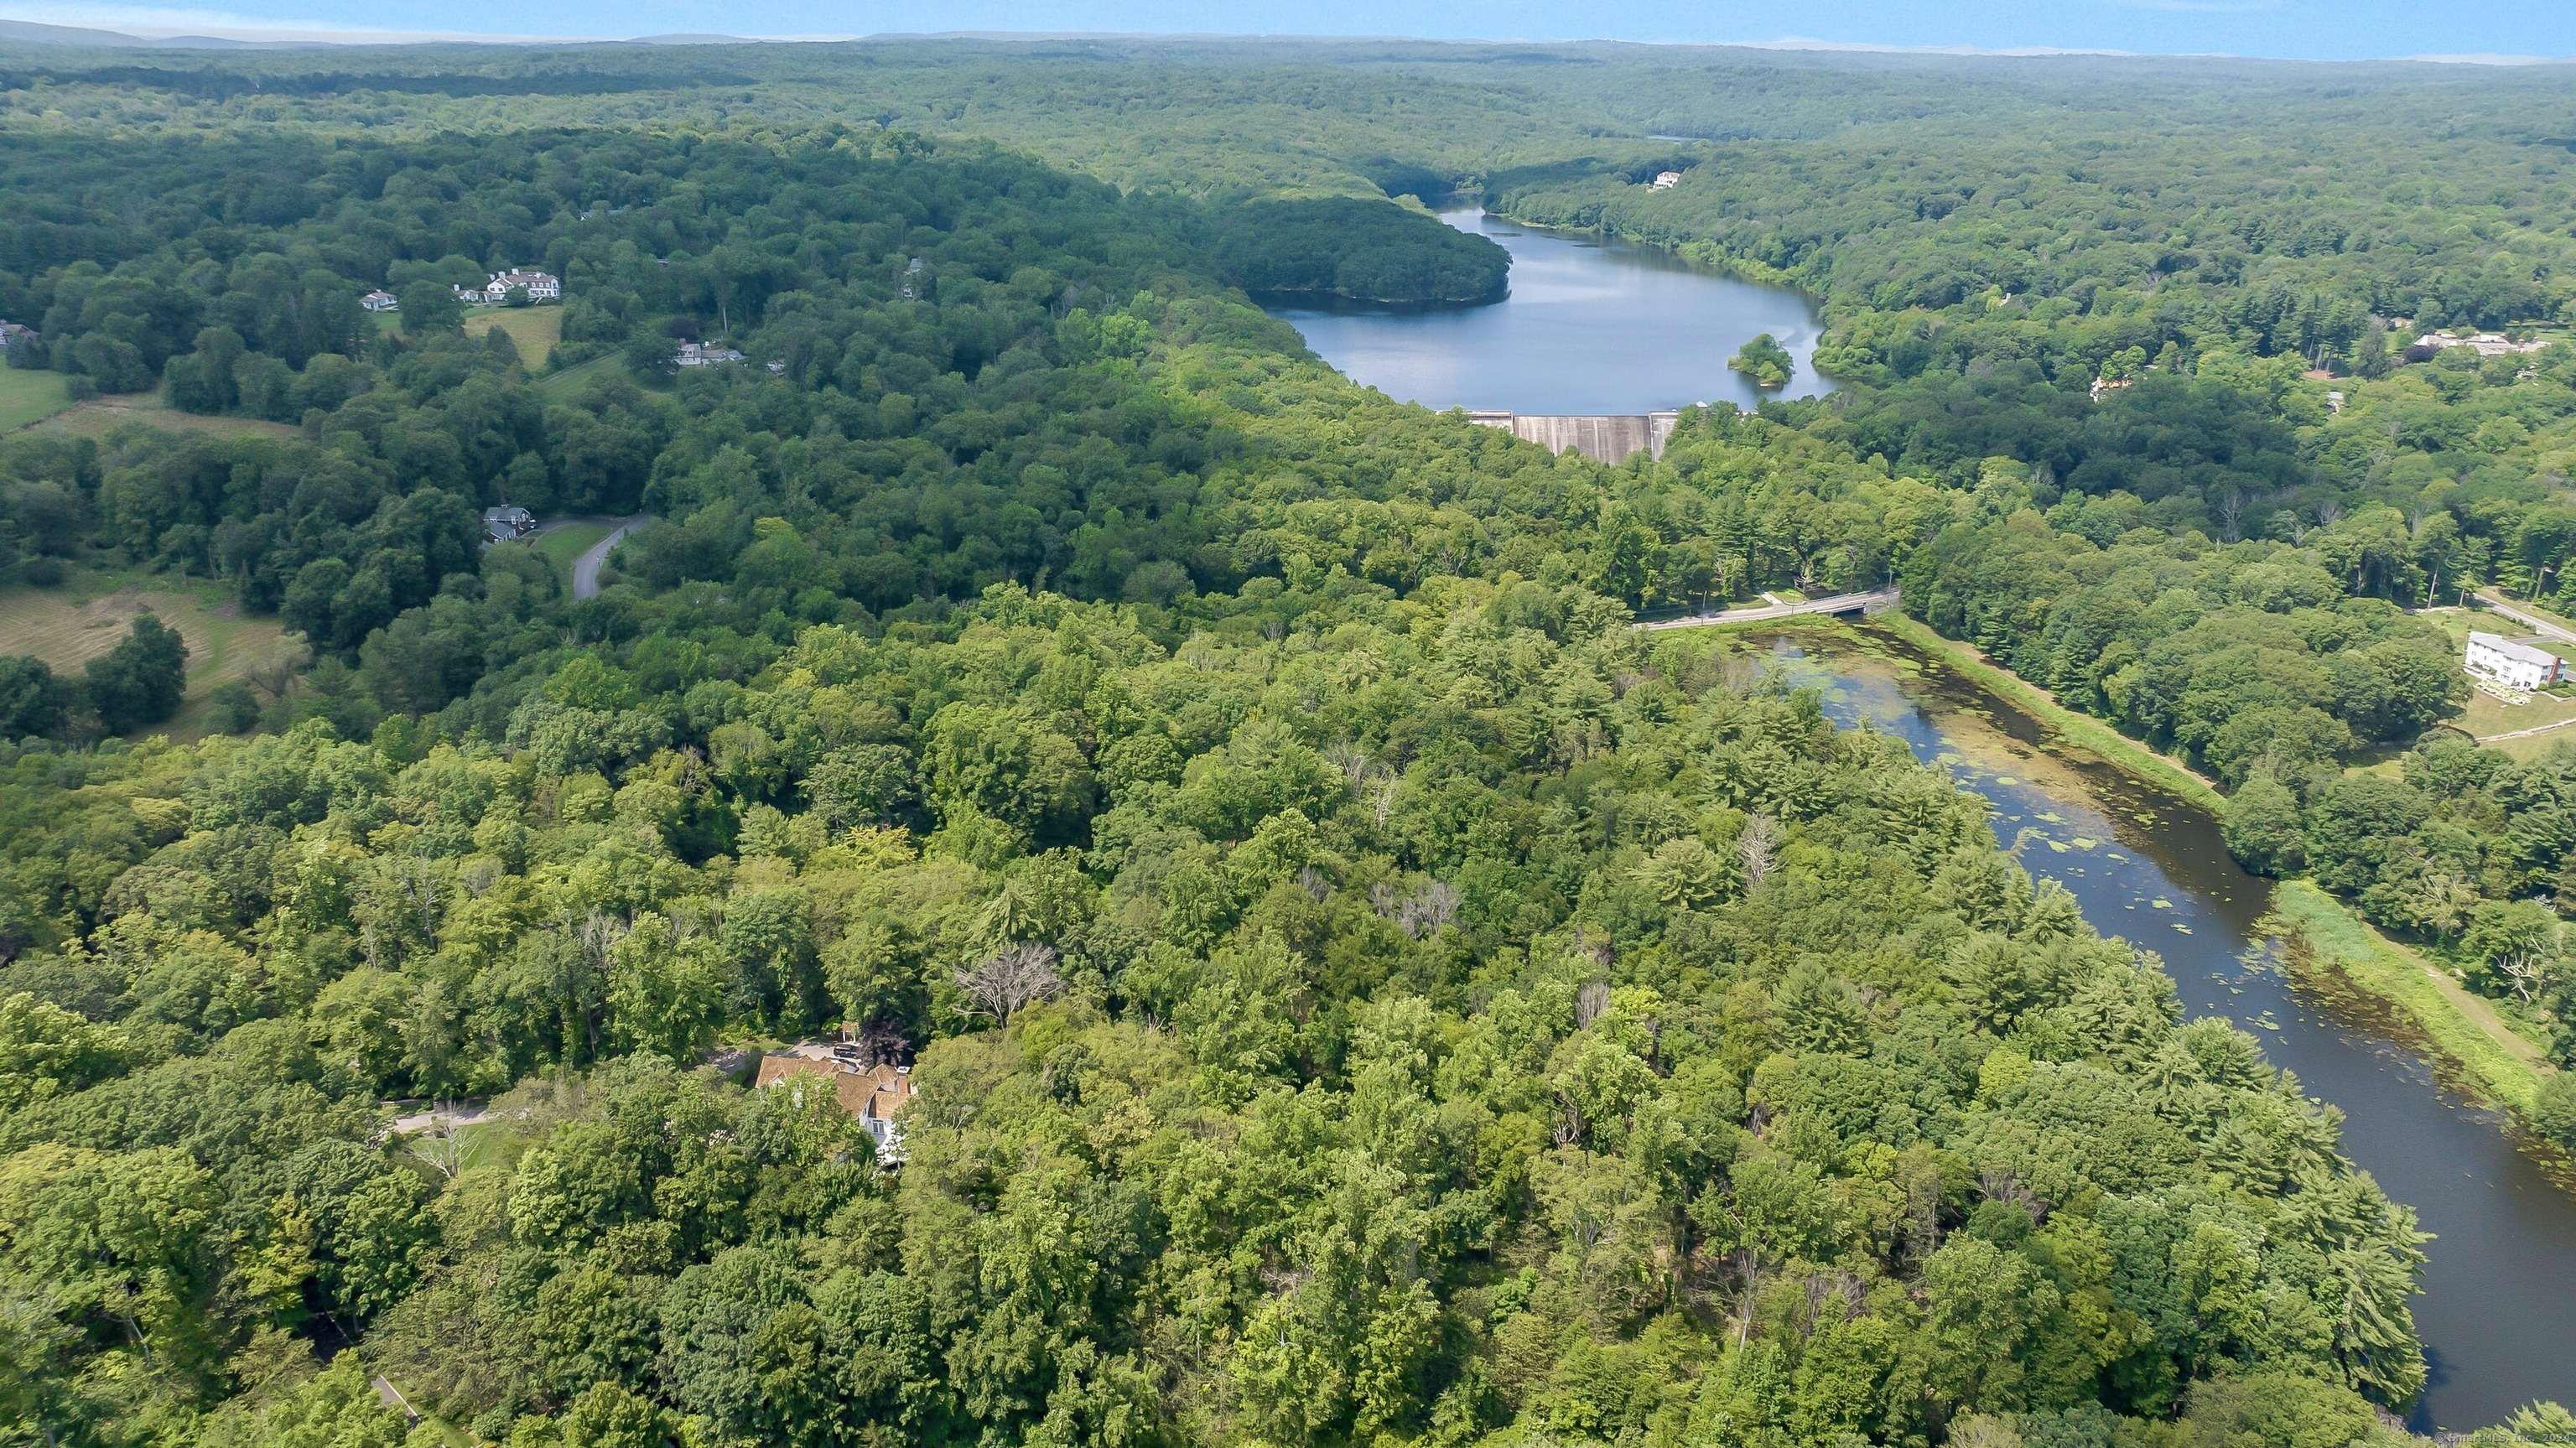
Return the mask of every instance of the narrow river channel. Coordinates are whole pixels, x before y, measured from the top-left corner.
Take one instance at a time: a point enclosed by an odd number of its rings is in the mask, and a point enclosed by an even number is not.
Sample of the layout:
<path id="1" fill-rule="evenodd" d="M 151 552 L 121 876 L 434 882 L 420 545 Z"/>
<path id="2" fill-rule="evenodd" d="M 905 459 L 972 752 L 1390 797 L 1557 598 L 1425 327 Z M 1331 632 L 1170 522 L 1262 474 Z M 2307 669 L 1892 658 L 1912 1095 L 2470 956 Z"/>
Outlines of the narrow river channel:
<path id="1" fill-rule="evenodd" d="M 1792 682 L 1820 689 L 1828 715 L 1847 728 L 1863 722 L 1894 735 L 1993 804 L 1996 834 L 2031 873 L 2064 883 L 2095 928 L 2160 954 L 2191 1014 L 2227 1016 L 2258 1036 L 2275 1064 L 2294 1072 L 2305 1091 L 2345 1112 L 2344 1147 L 2395 1199 L 2414 1206 L 2434 1239 L 2414 1313 L 2431 1362 L 2431 1383 L 2410 1418 L 2416 1431 L 2461 1431 L 2495 1423 L 2535 1398 L 2576 1402 L 2576 1203 L 2519 1150 L 2498 1119 L 2443 1087 L 2423 1058 L 2368 1020 L 2303 994 L 2279 969 L 2277 946 L 2258 930 L 2270 888 L 2232 863 L 2211 816 L 2049 736 L 2044 726 L 1878 634 L 1863 635 L 1899 662 L 1827 653 L 1835 634 L 1808 633 L 1772 642 L 1766 665 Z"/>

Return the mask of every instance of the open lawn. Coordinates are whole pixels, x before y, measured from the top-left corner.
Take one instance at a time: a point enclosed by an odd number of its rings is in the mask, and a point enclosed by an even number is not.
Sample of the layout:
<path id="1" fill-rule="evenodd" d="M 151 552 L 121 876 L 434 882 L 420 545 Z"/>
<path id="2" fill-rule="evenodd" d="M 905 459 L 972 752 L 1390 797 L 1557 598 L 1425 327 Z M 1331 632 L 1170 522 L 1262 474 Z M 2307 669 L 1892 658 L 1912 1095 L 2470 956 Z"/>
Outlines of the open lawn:
<path id="1" fill-rule="evenodd" d="M 273 619 L 245 618 L 210 586 L 176 586 L 169 579 L 111 579 L 91 575 L 57 588 L 39 589 L 22 585 L 0 588 L 0 654 L 34 654 L 59 672 L 77 673 L 89 659 L 104 654 L 125 637 L 132 618 L 147 608 L 182 635 L 189 648 L 187 695 L 179 716 L 141 732 L 194 738 L 211 728 L 210 692 L 220 684 L 296 657 L 302 646 Z"/>
<path id="2" fill-rule="evenodd" d="M 506 332 L 518 348 L 523 364 L 532 372 L 542 372 L 548 356 L 561 339 L 563 310 L 558 306 L 501 308 L 467 311 L 462 328 L 468 337 L 478 338 L 495 329 Z"/>
<path id="3" fill-rule="evenodd" d="M 2562 739 L 2576 741 L 2576 701 L 2545 694 L 2532 696 L 2530 704 L 2514 706 L 2483 692 L 2473 690 L 2461 715 L 2453 722 L 2486 743 L 2518 758 L 2534 757 Z"/>
<path id="4" fill-rule="evenodd" d="M 64 376 L 53 371 L 0 367 L 0 431 L 15 430 L 71 407 Z"/>
<path id="5" fill-rule="evenodd" d="M 569 585 L 576 559 L 607 535 L 616 525 L 607 520 L 575 520 L 551 527 L 531 541 L 536 548 L 554 564 L 558 573 Z"/>

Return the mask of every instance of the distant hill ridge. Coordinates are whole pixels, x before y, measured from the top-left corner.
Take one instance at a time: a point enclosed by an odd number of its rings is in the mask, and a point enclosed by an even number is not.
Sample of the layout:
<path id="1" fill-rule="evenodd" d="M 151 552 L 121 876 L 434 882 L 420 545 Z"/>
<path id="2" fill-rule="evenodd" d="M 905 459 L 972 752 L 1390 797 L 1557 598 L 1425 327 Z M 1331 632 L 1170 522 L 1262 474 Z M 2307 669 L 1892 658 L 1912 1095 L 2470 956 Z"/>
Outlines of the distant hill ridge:
<path id="1" fill-rule="evenodd" d="M 148 38 L 114 31 L 0 19 L 0 42 L 94 48 L 169 48 L 198 49 L 275 48 L 312 42 L 253 42 L 203 36 Z"/>

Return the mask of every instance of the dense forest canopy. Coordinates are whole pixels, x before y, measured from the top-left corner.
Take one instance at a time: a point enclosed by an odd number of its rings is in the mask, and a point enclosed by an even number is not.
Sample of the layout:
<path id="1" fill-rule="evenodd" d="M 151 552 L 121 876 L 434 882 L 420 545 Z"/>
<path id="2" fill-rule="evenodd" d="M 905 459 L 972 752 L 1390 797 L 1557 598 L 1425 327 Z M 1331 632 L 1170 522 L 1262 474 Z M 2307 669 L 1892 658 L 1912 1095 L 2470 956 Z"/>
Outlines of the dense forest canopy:
<path id="1" fill-rule="evenodd" d="M 2576 537 L 2576 349 L 2405 360 L 2420 326 L 2566 323 L 2565 96 L 2555 73 L 2303 68 L 1821 59 L 1622 48 L 1054 43 L 469 52 L 23 53 L 0 69 L 0 314 L 43 333 L 9 355 L 91 393 L 160 392 L 201 423 L 0 437 L 0 565 L 35 583 L 74 567 L 206 579 L 303 636 L 313 663 L 203 740 L 150 734 L 176 665 L 155 624 L 78 679 L 0 660 L 0 1274 L 0 1442 L 57 1445 L 396 1443 L 376 1375 L 431 1417 L 412 1440 L 522 1445 L 1659 1443 L 1798 1448 L 2387 1448 L 2427 1369 L 2408 1311 L 2422 1235 L 2338 1149 L 2338 1119 L 2223 1021 L 2183 1022 L 2164 970 L 2009 862 L 1976 800 L 1872 730 L 1838 731 L 1721 635 L 1633 632 L 1636 611 L 1901 578 L 1909 610 L 2227 786 L 2230 844 L 2262 869 L 2302 869 L 2454 959 L 2571 1057 L 2555 901 L 2576 902 L 2576 752 L 2519 762 L 2441 732 L 2464 692 L 2427 602 L 2475 581 L 2563 598 Z M 1517 215 L 1628 231 L 1819 297 L 1832 400 L 1686 412 L 1662 455 L 1608 468 L 1350 386 L 1239 289 L 1489 294 L 1495 250 L 1408 206 L 1461 188 Z M 744 1089 L 735 1052 L 842 1030 L 914 1083 L 900 1163 L 822 1092 Z M 479 510 L 507 499 L 542 512 L 653 513 L 585 599 L 535 550 L 479 546 Z M 516 264 L 562 277 L 561 343 L 534 369 L 505 331 L 463 332 L 451 289 Z M 456 1097 L 489 1109 L 463 1133 L 393 1118 Z M 2576 1425 L 2539 1406 L 2484 1441 L 2552 1441 Z M 741 364 L 679 368 L 682 339 L 732 343 Z"/>
<path id="2" fill-rule="evenodd" d="M 1256 202 L 1218 209 L 1213 218 L 1213 252 L 1226 279 L 1252 293 L 1327 294 L 1360 301 L 1459 303 L 1491 300 L 1504 292 L 1510 254 L 1492 239 L 1448 228 L 1430 214 L 1355 198 L 1321 198 L 1312 200 Z"/>

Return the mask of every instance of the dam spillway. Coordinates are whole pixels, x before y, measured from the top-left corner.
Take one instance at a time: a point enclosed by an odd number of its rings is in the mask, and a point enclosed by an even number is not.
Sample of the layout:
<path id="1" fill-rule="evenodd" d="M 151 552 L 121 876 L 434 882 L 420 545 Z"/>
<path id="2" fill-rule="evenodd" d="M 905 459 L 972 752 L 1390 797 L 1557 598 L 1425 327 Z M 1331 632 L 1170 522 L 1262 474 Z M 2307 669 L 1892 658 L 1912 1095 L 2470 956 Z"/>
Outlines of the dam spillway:
<path id="1" fill-rule="evenodd" d="M 1550 415 L 1517 413 L 1505 410 L 1471 410 L 1466 414 L 1471 422 L 1508 431 L 1521 440 L 1548 447 L 1554 454 L 1572 450 L 1595 460 L 1615 465 L 1641 450 L 1659 460 L 1679 418 L 1678 411 L 1670 410 L 1631 415 Z"/>

